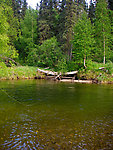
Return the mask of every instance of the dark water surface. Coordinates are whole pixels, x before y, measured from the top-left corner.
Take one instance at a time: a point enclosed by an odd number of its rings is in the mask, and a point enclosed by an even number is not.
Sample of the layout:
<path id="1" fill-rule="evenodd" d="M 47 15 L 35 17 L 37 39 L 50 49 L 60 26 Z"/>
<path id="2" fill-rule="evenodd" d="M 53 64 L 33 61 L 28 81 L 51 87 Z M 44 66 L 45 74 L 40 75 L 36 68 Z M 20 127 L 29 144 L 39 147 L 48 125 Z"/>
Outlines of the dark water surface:
<path id="1" fill-rule="evenodd" d="M 43 149 L 48 150 L 84 150 L 113 150 L 113 85 L 98 85 L 86 84 L 64 83 L 59 83 L 47 81 L 37 80 L 20 80 L 18 81 L 0 81 L 0 150 L 8 150 L 12 149 L 17 150 L 39 150 Z"/>

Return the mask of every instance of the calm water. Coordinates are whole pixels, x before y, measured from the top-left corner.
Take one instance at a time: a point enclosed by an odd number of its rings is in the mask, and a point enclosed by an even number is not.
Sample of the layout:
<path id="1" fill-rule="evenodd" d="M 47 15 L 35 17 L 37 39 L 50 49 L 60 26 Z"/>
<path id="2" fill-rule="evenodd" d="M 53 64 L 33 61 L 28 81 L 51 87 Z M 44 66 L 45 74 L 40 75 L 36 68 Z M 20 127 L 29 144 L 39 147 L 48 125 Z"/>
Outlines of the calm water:
<path id="1" fill-rule="evenodd" d="M 0 150 L 8 150 L 12 149 L 17 150 L 39 150 L 43 149 L 48 150 L 86 150 L 113 150 L 113 85 L 95 85 L 68 83 L 59 83 L 47 81 L 37 80 L 24 80 L 22 81 L 0 81 L 0 145 Z"/>

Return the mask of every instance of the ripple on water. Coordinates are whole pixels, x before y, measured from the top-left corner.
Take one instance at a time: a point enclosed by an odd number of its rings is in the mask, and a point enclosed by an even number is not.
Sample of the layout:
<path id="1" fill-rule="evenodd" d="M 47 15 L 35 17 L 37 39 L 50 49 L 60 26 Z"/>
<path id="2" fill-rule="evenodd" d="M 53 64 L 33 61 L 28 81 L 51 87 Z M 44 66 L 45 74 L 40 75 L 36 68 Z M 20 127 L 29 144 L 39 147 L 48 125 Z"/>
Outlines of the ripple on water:
<path id="1" fill-rule="evenodd" d="M 35 149 L 33 150 L 37 149 L 37 148 L 39 145 L 39 140 L 37 136 L 38 131 L 36 130 L 37 128 L 36 123 L 29 122 L 27 123 L 22 122 L 15 124 L 14 122 L 12 125 L 8 125 L 13 127 L 12 128 L 9 136 L 2 145 L 4 150 L 9 149 L 25 149 L 23 150 L 28 149 Z"/>
<path id="2" fill-rule="evenodd" d="M 86 121 L 78 123 L 73 124 L 73 128 L 72 126 L 70 127 L 63 124 L 59 126 L 55 129 L 56 128 L 50 128 L 50 126 L 44 126 L 43 124 L 39 125 L 36 123 L 29 120 L 30 121 L 23 122 L 19 122 L 17 123 L 13 122 L 13 124 L 9 124 L 9 125 L 11 129 L 10 134 L 6 139 L 2 145 L 2 149 L 5 150 L 12 149 L 23 150 L 21 149 L 25 150 L 50 149 L 60 149 L 73 150 L 80 149 L 84 150 L 93 149 L 107 149 L 105 150 L 113 149 L 113 135 L 112 124 L 109 122 L 105 122 L 101 120 L 90 121 Z"/>

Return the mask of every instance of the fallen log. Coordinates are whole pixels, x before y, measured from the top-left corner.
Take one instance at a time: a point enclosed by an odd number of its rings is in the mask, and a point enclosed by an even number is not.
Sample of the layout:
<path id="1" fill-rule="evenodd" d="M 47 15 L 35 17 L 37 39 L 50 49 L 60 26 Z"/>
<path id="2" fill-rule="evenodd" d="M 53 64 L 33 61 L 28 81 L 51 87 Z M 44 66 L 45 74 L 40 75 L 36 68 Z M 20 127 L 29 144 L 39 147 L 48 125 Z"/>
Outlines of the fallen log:
<path id="1" fill-rule="evenodd" d="M 46 70 L 43 70 L 38 68 L 37 71 L 38 71 L 47 75 L 58 76 L 59 75 L 60 76 L 64 75 L 64 76 L 68 75 L 66 76 L 70 75 L 74 75 L 78 73 L 78 71 L 74 71 L 65 73 L 61 74 L 63 73 L 54 72 Z"/>
<path id="2" fill-rule="evenodd" d="M 78 71 L 71 71 L 73 72 L 69 72 L 62 74 L 65 75 L 74 75 L 78 73 Z"/>
<path id="3" fill-rule="evenodd" d="M 59 75 L 57 74 L 59 73 L 46 70 L 43 70 L 38 68 L 37 71 L 38 71 L 47 75 L 51 75 L 54 76 Z"/>
<path id="4" fill-rule="evenodd" d="M 64 82 L 68 82 L 81 83 L 92 83 L 92 81 L 90 80 L 73 80 L 67 79 L 63 79 L 59 81 Z"/>

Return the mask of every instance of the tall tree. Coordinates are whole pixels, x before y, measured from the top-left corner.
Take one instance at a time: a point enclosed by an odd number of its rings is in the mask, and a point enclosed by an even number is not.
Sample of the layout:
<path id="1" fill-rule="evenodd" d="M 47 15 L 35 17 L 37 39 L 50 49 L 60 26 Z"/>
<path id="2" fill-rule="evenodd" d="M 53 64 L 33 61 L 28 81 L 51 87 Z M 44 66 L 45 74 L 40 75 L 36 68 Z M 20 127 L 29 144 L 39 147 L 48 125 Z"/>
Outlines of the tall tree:
<path id="1" fill-rule="evenodd" d="M 65 8 L 66 4 L 66 0 L 62 0 L 60 6 L 59 4 L 60 10 L 59 8 L 59 13 L 58 26 L 57 25 L 58 31 L 57 38 L 61 46 L 64 47 L 64 42 L 65 44 L 64 38 L 62 36 L 65 30 L 66 16 L 66 9 Z"/>
<path id="2" fill-rule="evenodd" d="M 72 54 L 72 46 L 71 42 L 73 35 L 73 28 L 76 22 L 77 17 L 76 16 L 76 9 L 75 4 L 73 0 L 67 0 L 66 5 L 66 17 L 65 15 L 66 19 L 65 26 L 65 30 L 63 36 L 65 38 L 66 42 L 64 46 L 65 46 L 65 50 L 67 51 L 68 56 L 68 60 L 71 60 Z"/>
<path id="3" fill-rule="evenodd" d="M 84 10 L 86 10 L 86 4 L 85 0 L 75 0 L 77 7 L 77 18 L 79 18 L 83 11 Z"/>
<path id="4" fill-rule="evenodd" d="M 90 19 L 92 23 L 94 23 L 95 17 L 95 7 L 93 1 L 91 0 L 90 3 L 90 4 L 88 12 L 88 16 Z"/>
<path id="5" fill-rule="evenodd" d="M 26 9 L 27 9 L 27 4 L 26 0 L 12 0 L 12 7 L 14 12 L 14 16 L 17 17 L 19 21 L 23 18 L 24 18 Z"/>
<path id="6" fill-rule="evenodd" d="M 7 3 L 1 3 L 0 8 L 0 57 L 6 57 L 15 58 L 17 55 L 17 53 L 13 45 L 10 40 L 9 35 L 12 35 L 7 32 L 10 31 L 11 26 L 10 25 L 8 22 L 8 15 L 5 14 L 7 14 L 6 11 L 7 9 L 7 12 L 11 11 L 11 8 L 10 7 L 5 4 Z"/>
<path id="7" fill-rule="evenodd" d="M 61 44 L 63 52 L 67 55 L 67 60 L 71 60 L 72 52 L 72 46 L 71 42 L 73 35 L 73 27 L 76 22 L 77 18 L 76 13 L 76 6 L 74 1 L 72 0 L 66 0 L 68 1 L 63 0 L 61 6 L 59 18 L 59 33 L 58 37 L 59 41 Z"/>
<path id="8" fill-rule="evenodd" d="M 93 35 L 94 37 L 93 32 L 94 32 L 93 29 L 93 25 L 91 23 L 90 19 L 88 19 L 86 12 L 84 12 L 81 17 L 78 21 L 74 28 L 74 32 L 73 47 L 73 59 L 76 63 L 80 64 L 85 67 L 86 67 L 86 59 L 90 56 L 91 59 L 91 52 L 93 49 L 95 41 Z"/>
<path id="9" fill-rule="evenodd" d="M 38 20 L 38 24 L 39 30 L 38 28 L 39 32 L 39 40 L 40 44 L 42 44 L 44 40 L 45 40 L 51 37 L 50 31 L 50 27 L 48 21 L 48 13 L 49 15 L 48 10 L 49 12 L 48 7 L 48 1 L 46 0 L 41 0 L 40 5 L 39 15 Z"/>
<path id="10" fill-rule="evenodd" d="M 24 18 L 26 10 L 27 10 L 27 1 L 25 0 L 23 0 L 22 9 L 22 18 Z"/>
<path id="11" fill-rule="evenodd" d="M 39 15 L 38 22 L 39 30 L 39 34 L 40 44 L 42 44 L 44 40 L 48 39 L 52 37 L 57 34 L 57 25 L 59 13 L 58 14 L 57 2 L 56 0 L 52 1 L 54 0 L 42 0 L 40 4 Z"/>
<path id="12" fill-rule="evenodd" d="M 95 34 L 96 38 L 96 43 L 98 51 L 99 56 L 101 56 L 101 59 L 103 55 L 103 62 L 105 65 L 106 59 L 106 57 L 110 56 L 108 55 L 110 43 L 111 30 L 111 26 L 109 17 L 108 13 L 108 9 L 107 5 L 106 0 L 99 0 L 96 6 L 96 15 L 95 26 L 96 36 Z"/>
<path id="13" fill-rule="evenodd" d="M 26 10 L 26 13 L 24 19 L 25 20 L 21 19 L 20 24 L 21 30 L 21 34 L 18 39 L 15 43 L 16 48 L 19 50 L 20 57 L 25 61 L 26 57 L 27 57 L 30 50 L 30 48 L 32 48 L 36 43 L 37 45 L 37 10 L 34 10 L 30 8 Z"/>

